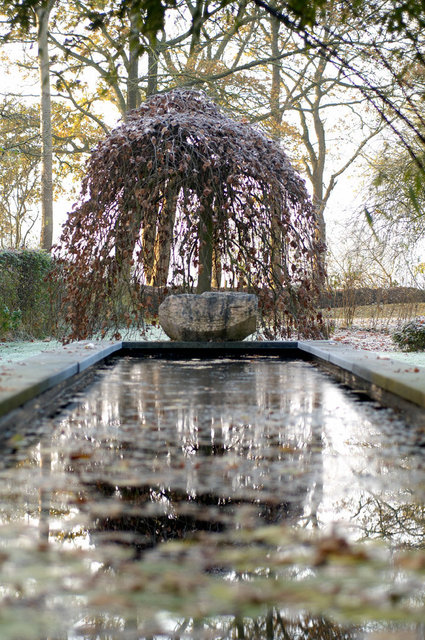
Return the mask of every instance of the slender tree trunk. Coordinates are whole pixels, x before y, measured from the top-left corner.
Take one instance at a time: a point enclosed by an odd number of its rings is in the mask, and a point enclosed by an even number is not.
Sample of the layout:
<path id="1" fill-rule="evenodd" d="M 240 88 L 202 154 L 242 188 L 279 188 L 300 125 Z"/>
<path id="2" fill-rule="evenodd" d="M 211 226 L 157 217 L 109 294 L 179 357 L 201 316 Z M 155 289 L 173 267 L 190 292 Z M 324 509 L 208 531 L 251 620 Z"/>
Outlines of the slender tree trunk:
<path id="1" fill-rule="evenodd" d="M 146 284 L 152 285 L 154 273 L 155 255 L 156 225 L 157 227 L 157 216 L 155 211 L 155 214 L 150 216 L 149 220 L 146 219 L 146 213 L 143 223 L 142 239 L 143 255 L 143 265 Z"/>
<path id="2" fill-rule="evenodd" d="M 302 139 L 309 155 L 309 163 L 305 162 L 307 173 L 311 181 L 313 189 L 313 200 L 317 213 L 317 224 L 315 237 L 316 241 L 326 247 L 326 228 L 324 214 L 324 210 L 326 203 L 324 195 L 324 181 L 325 163 L 327 150 L 326 145 L 325 124 L 321 116 L 322 99 L 325 94 L 325 88 L 324 75 L 327 62 L 320 58 L 314 76 L 314 94 L 312 98 L 306 98 L 308 103 L 308 110 L 313 116 L 314 133 L 317 140 L 312 141 L 308 122 L 304 110 L 300 107 L 299 114 L 302 130 Z M 323 253 L 315 259 L 315 269 L 319 286 L 323 289 L 325 282 L 325 274 L 326 254 Z"/>
<path id="3" fill-rule="evenodd" d="M 321 103 L 324 93 L 322 81 L 326 65 L 326 61 L 320 61 L 315 76 L 316 85 L 315 94 L 315 99 L 313 103 L 313 118 L 318 150 L 317 148 L 316 162 L 312 166 L 313 205 L 315 205 L 317 213 L 317 219 L 316 240 L 325 247 L 326 245 L 326 225 L 324 215 L 325 204 L 324 197 L 324 181 L 325 163 L 327 151 L 326 147 L 325 126 L 321 117 L 320 108 Z M 323 291 L 325 283 L 325 273 L 326 255 L 322 254 L 317 260 L 316 271 L 318 275 L 318 283 Z"/>
<path id="4" fill-rule="evenodd" d="M 37 26 L 38 61 L 39 67 L 41 95 L 40 124 L 40 129 L 42 145 L 42 165 L 41 188 L 42 213 L 41 230 L 41 248 L 49 252 L 52 246 L 53 228 L 53 152 L 51 111 L 50 68 L 48 46 L 48 35 L 49 17 L 55 0 L 49 0 L 40 3 L 35 9 Z"/>
<path id="5" fill-rule="evenodd" d="M 129 38 L 129 51 L 128 64 L 127 87 L 127 112 L 138 107 L 140 103 L 140 93 L 138 84 L 139 76 L 140 39 L 139 33 L 139 11 L 132 5 L 129 10 L 130 33 Z"/>
<path id="6" fill-rule="evenodd" d="M 212 288 L 219 289 L 221 285 L 222 271 L 221 255 L 218 246 L 214 245 L 212 260 L 212 279 L 211 284 Z"/>
<path id="7" fill-rule="evenodd" d="M 200 214 L 199 227 L 199 261 L 198 276 L 197 293 L 199 294 L 211 290 L 213 262 L 213 228 L 212 203 L 205 203 L 205 210 Z"/>
<path id="8" fill-rule="evenodd" d="M 281 23 L 277 18 L 271 16 L 271 47 L 272 55 L 275 59 L 272 65 L 272 79 L 270 97 L 270 107 L 274 128 L 274 137 L 278 140 L 280 140 L 282 118 L 282 112 L 280 108 L 281 74 L 281 64 L 278 58 L 280 52 L 279 39 L 279 31 Z M 283 248 L 282 225 L 282 211 L 279 207 L 274 207 L 271 216 L 271 236 L 270 240 L 271 246 L 271 262 L 272 288 L 279 288 L 282 280 L 282 254 Z"/>
<path id="9" fill-rule="evenodd" d="M 158 229 L 155 241 L 155 249 L 154 266 L 151 285 L 158 287 L 166 286 L 167 282 L 171 257 L 171 251 L 176 214 L 177 198 L 174 192 L 175 186 L 171 180 L 167 186 L 161 213 L 158 223 Z"/>
<path id="10" fill-rule="evenodd" d="M 272 65 L 272 78 L 270 98 L 270 109 L 273 121 L 275 131 L 274 134 L 277 139 L 280 139 L 280 126 L 282 122 L 282 117 L 283 115 L 280 106 L 281 76 L 281 63 L 278 59 L 281 52 L 279 44 L 279 37 L 280 21 L 274 17 L 270 17 L 271 27 L 271 51 L 272 55 L 275 59 Z"/>
<path id="11" fill-rule="evenodd" d="M 148 79 L 146 93 L 146 97 L 156 94 L 158 91 L 158 52 L 154 42 L 151 40 L 151 45 L 148 51 Z"/>
<path id="12" fill-rule="evenodd" d="M 317 160 L 313 167 L 312 175 L 313 197 L 313 202 L 316 208 L 318 217 L 318 222 L 317 239 L 322 243 L 326 245 L 326 226 L 324 216 L 324 210 L 325 206 L 324 199 L 324 176 L 326 152 L 326 142 L 325 137 L 324 124 L 321 119 L 319 110 L 321 97 L 321 88 L 317 85 L 317 99 L 314 104 L 313 115 L 318 148 L 317 155 Z"/>
<path id="13" fill-rule="evenodd" d="M 324 244 L 326 244 L 326 228 L 324 216 L 324 210 L 325 206 L 324 197 L 324 179 L 325 165 L 327 150 L 326 146 L 325 125 L 321 115 L 322 100 L 324 96 L 324 86 L 323 81 L 326 64 L 326 60 L 320 60 L 314 75 L 315 91 L 314 98 L 311 102 L 311 112 L 313 116 L 313 121 L 316 140 L 316 144 L 313 152 L 310 141 L 304 126 L 304 140 L 309 151 L 311 166 L 310 174 L 313 190 L 313 202 L 316 208 L 318 217 L 318 222 L 317 239 Z"/>

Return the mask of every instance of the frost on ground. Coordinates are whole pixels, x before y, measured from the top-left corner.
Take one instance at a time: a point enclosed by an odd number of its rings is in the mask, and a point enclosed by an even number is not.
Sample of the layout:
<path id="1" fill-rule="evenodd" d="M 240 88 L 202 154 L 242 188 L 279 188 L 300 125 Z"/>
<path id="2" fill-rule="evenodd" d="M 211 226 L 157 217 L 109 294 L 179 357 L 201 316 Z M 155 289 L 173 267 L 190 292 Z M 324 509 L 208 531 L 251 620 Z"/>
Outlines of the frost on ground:
<path id="1" fill-rule="evenodd" d="M 393 342 L 391 333 L 376 330 L 353 327 L 351 328 L 340 328 L 335 331 L 331 338 L 332 343 L 340 344 L 350 348 L 359 349 L 376 352 L 380 355 L 384 355 L 393 359 L 402 361 L 408 364 L 413 364 L 421 366 L 425 366 L 425 352 L 410 352 L 408 353 L 400 351 Z"/>
<path id="2" fill-rule="evenodd" d="M 22 341 L 0 342 L 0 364 L 22 361 L 42 353 L 51 353 L 62 348 L 62 342 L 51 339 L 40 341 Z M 124 335 L 123 339 L 129 340 L 168 341 L 169 339 L 162 330 L 161 328 L 153 326 L 147 326 L 143 335 L 139 333 L 130 335 Z"/>
<path id="3" fill-rule="evenodd" d="M 329 341 L 334 344 L 340 344 L 350 348 L 372 351 L 410 364 L 425 366 L 425 352 L 404 353 L 396 348 L 390 333 L 376 330 L 354 327 L 336 330 Z M 47 341 L 34 341 L 8 342 L 0 343 L 0 363 L 21 361 L 44 352 L 53 352 L 62 347 L 60 342 L 53 340 Z M 124 336 L 124 339 L 158 341 L 169 340 L 160 327 L 148 326 L 145 335 L 132 335 Z"/>
<path id="4" fill-rule="evenodd" d="M 0 343 L 0 363 L 7 363 L 25 360 L 33 356 L 38 355 L 43 352 L 52 352 L 61 347 L 62 346 L 60 342 L 53 340 L 48 341 L 22 341 L 4 342 Z"/>

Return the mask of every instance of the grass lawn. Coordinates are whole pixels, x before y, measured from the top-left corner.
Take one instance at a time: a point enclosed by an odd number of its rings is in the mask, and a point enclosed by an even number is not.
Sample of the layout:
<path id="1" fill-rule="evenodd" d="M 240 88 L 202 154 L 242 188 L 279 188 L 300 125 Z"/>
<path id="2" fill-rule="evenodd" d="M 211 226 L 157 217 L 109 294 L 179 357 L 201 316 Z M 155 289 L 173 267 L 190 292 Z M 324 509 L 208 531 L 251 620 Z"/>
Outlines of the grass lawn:
<path id="1" fill-rule="evenodd" d="M 338 325 L 345 323 L 349 325 L 352 323 L 362 326 L 368 326 L 371 328 L 387 328 L 392 329 L 404 323 L 417 316 L 425 316 L 425 303 L 416 303 L 410 303 L 374 304 L 354 307 L 349 306 L 333 308 L 324 312 L 327 318 L 336 321 Z"/>

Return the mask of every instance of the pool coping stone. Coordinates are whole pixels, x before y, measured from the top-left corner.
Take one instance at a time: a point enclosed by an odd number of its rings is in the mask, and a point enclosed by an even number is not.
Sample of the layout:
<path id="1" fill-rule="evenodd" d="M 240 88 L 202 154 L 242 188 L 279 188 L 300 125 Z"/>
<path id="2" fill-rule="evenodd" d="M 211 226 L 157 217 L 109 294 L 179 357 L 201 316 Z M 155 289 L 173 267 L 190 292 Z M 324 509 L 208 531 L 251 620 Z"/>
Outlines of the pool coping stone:
<path id="1" fill-rule="evenodd" d="M 205 357 L 229 355 L 266 355 L 291 356 L 296 354 L 328 363 L 425 409 L 425 367 L 412 366 L 383 356 L 371 351 L 355 350 L 326 340 L 316 341 L 301 340 L 297 341 L 244 342 L 213 343 L 133 341 L 101 342 L 90 342 L 86 341 L 69 344 L 53 351 L 46 351 L 21 362 L 0 363 L 0 418 L 53 387 L 113 355 L 135 353 L 146 356 L 167 356 Z"/>
<path id="2" fill-rule="evenodd" d="M 370 351 L 349 349 L 343 345 L 336 344 L 331 341 L 298 341 L 298 348 L 309 353 L 314 357 L 329 363 L 351 373 L 355 376 L 362 379 L 410 402 L 421 407 L 425 408 L 425 367 L 410 365 Z"/>
<path id="3" fill-rule="evenodd" d="M 86 370 L 121 349 L 121 342 L 95 343 L 85 341 L 68 345 L 53 351 L 46 351 L 41 354 L 33 356 L 24 361 L 0 364 L 0 417 L 21 406 L 25 403 L 62 382 Z"/>

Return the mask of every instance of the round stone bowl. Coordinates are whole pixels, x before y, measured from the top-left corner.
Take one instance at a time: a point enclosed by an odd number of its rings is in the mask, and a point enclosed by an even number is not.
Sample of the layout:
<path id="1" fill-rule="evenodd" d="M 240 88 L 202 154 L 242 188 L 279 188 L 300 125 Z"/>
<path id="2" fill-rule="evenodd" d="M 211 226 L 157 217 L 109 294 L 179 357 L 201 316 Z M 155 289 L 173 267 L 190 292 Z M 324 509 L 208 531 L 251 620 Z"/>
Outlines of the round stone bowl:
<path id="1" fill-rule="evenodd" d="M 159 324 L 170 339 L 178 341 L 238 341 L 242 340 L 256 331 L 258 307 L 258 300 L 256 295 L 236 292 L 206 292 L 200 295 L 194 294 L 181 294 L 168 296 L 159 307 Z"/>

